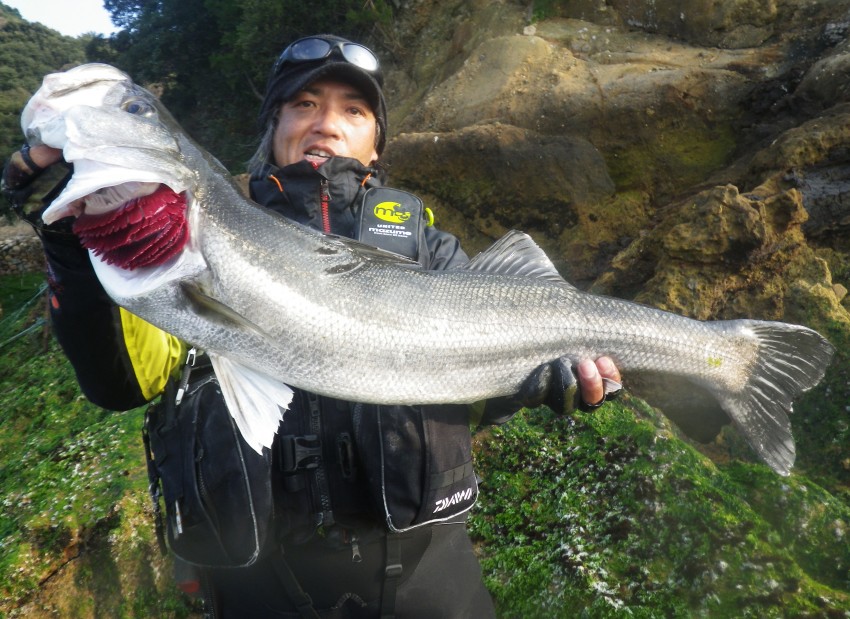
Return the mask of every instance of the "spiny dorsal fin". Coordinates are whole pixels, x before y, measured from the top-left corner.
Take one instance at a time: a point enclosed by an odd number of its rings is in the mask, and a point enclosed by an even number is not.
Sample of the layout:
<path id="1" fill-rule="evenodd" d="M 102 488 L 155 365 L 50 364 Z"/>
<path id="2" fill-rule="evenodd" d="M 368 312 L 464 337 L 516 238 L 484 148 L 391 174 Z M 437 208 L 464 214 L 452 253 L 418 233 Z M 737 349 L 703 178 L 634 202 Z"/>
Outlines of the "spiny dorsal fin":
<path id="1" fill-rule="evenodd" d="M 513 229 L 486 250 L 473 258 L 461 268 L 466 270 L 514 276 L 531 277 L 548 280 L 570 286 L 560 275 L 542 249 L 526 234 Z"/>

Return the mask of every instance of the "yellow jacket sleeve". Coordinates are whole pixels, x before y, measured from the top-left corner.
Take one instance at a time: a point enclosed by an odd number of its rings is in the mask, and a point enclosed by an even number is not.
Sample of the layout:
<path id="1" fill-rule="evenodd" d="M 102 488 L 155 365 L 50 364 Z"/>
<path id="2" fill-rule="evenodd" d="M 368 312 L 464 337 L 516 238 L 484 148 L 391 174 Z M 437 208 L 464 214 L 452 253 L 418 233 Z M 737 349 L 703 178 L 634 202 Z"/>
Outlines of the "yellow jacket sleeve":
<path id="1" fill-rule="evenodd" d="M 165 332 L 122 308 L 120 308 L 121 323 L 127 352 L 138 384 L 143 395 L 148 400 L 154 398 L 163 391 L 170 376 L 181 367 L 186 357 L 187 346 L 177 338 Z"/>

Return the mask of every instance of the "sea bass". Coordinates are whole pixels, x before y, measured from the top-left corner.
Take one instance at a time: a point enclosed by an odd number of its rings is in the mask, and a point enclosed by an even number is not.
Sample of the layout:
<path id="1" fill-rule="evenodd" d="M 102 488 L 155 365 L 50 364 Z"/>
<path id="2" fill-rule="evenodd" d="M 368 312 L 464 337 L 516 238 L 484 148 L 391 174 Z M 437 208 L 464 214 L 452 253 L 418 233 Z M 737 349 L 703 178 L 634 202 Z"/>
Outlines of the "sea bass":
<path id="1" fill-rule="evenodd" d="M 47 76 L 22 113 L 22 127 L 29 142 L 60 148 L 74 167 L 72 180 L 42 216 L 47 223 L 75 215 L 74 229 L 90 252 L 97 275 L 110 297 L 125 309 L 210 354 L 230 409 L 244 437 L 258 452 L 271 444 L 290 395 L 287 385 L 346 400 L 380 404 L 468 403 L 515 393 L 533 370 L 562 356 L 574 361 L 610 354 L 624 374 L 649 372 L 687 380 L 711 393 L 766 463 L 785 476 L 794 463 L 795 449 L 788 416 L 795 398 L 821 381 L 834 348 L 814 330 L 784 323 L 747 320 L 702 322 L 619 299 L 583 293 L 562 279 L 544 253 L 524 233 L 511 232 L 462 268 L 437 272 L 424 270 L 403 258 L 342 238 L 324 235 L 290 221 L 244 198 L 223 166 L 189 139 L 156 98 L 112 66 L 91 64 Z"/>

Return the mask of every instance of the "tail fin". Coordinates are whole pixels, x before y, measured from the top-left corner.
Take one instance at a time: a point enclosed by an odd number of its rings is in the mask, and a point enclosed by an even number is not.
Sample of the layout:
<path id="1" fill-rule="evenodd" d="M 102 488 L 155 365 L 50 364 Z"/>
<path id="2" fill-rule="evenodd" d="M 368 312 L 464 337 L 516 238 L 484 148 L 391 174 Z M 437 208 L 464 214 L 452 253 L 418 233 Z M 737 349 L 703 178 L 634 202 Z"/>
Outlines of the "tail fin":
<path id="1" fill-rule="evenodd" d="M 795 447 L 788 416 L 792 409 L 793 400 L 816 385 L 821 381 L 834 353 L 834 347 L 817 332 L 805 327 L 775 322 L 740 320 L 735 322 L 740 334 L 758 340 L 758 357 L 744 390 L 734 394 L 724 393 L 720 398 L 721 404 L 762 459 L 778 473 L 785 476 L 789 475 L 795 459 Z"/>

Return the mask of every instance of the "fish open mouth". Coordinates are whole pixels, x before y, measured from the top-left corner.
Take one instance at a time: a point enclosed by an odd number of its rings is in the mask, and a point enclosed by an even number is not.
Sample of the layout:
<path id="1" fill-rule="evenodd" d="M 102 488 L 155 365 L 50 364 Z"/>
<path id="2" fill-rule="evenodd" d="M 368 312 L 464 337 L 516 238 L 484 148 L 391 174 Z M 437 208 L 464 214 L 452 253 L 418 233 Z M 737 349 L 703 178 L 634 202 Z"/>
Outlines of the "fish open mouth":
<path id="1" fill-rule="evenodd" d="M 150 183 L 144 183 L 145 187 L 130 188 L 130 193 L 123 187 L 109 187 L 85 197 L 85 208 L 73 223 L 73 231 L 80 238 L 82 245 L 109 264 L 129 270 L 162 264 L 181 251 L 189 237 L 186 210 L 187 201 L 184 193 L 178 194 L 165 185 L 160 185 L 151 194 Z M 145 193 L 127 200 L 127 195 Z"/>

